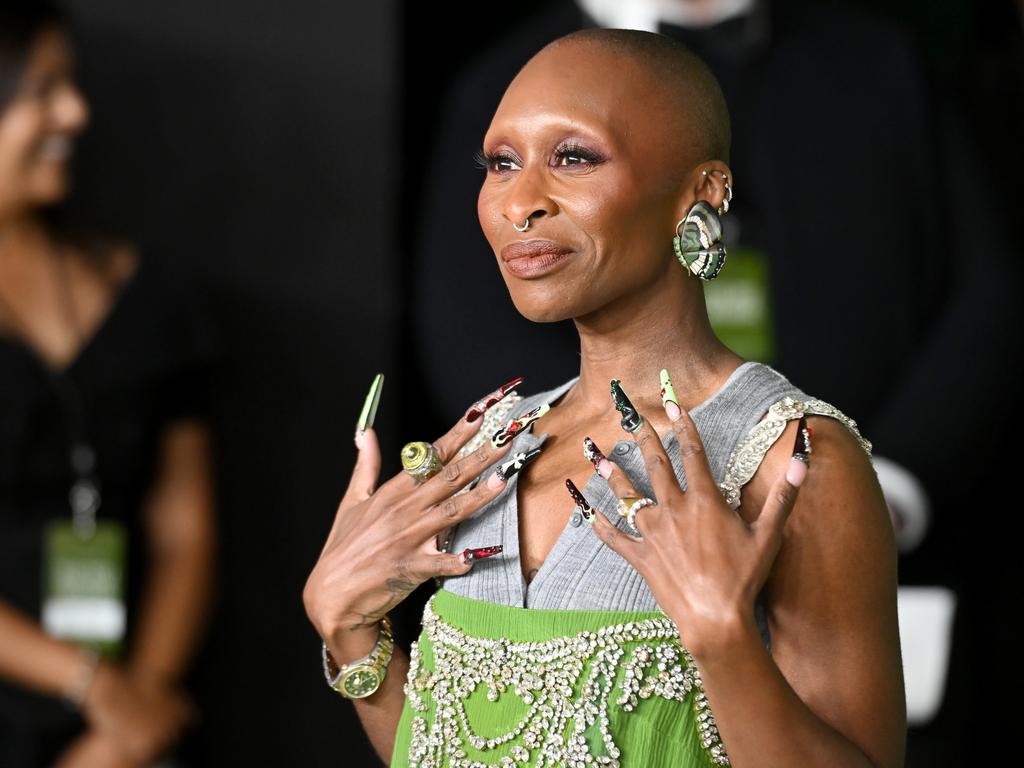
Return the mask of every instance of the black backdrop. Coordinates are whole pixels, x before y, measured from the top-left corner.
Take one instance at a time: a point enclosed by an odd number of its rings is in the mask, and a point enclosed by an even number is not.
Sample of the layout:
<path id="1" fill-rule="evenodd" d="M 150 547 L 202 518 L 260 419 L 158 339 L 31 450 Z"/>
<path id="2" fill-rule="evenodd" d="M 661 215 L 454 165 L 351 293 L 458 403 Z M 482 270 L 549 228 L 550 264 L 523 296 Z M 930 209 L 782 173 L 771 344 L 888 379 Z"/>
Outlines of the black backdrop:
<path id="1" fill-rule="evenodd" d="M 323 685 L 318 638 L 303 614 L 300 590 L 319 552 L 353 461 L 352 429 L 374 372 L 387 372 L 380 424 L 386 446 L 393 446 L 399 407 L 415 390 L 399 386 L 397 262 L 402 225 L 395 198 L 403 154 L 400 148 L 398 18 L 395 2 L 283 4 L 264 0 L 162 3 L 92 0 L 74 3 L 81 79 L 93 108 L 93 123 L 81 146 L 75 202 L 82 215 L 140 241 L 144 255 L 179 267 L 207 302 L 222 349 L 214 411 L 218 437 L 221 580 L 218 610 L 194 679 L 205 719 L 190 747 L 196 765 L 336 765 L 342 753 L 355 765 L 371 765 L 371 753 L 348 704 Z"/>

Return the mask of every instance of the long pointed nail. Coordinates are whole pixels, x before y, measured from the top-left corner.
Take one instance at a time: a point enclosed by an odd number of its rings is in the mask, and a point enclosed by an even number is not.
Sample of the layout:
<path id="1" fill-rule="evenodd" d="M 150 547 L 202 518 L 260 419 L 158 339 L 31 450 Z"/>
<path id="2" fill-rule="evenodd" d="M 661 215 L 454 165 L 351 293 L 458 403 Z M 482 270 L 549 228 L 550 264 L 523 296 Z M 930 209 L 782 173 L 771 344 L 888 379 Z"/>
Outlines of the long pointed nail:
<path id="1" fill-rule="evenodd" d="M 811 438 L 813 432 L 806 422 L 806 417 L 802 416 L 799 421 L 793 449 L 793 457 L 799 459 L 807 464 L 810 462 L 810 455 L 812 451 L 811 444 Z"/>
<path id="2" fill-rule="evenodd" d="M 791 462 L 786 475 L 787 481 L 798 488 L 805 478 L 810 464 L 811 442 L 810 442 L 813 432 L 806 422 L 805 417 L 801 417 L 798 425 Z"/>
<path id="3" fill-rule="evenodd" d="M 471 405 L 467 410 L 464 417 L 467 422 L 473 422 L 482 416 L 487 410 L 505 397 L 517 386 L 522 383 L 523 377 L 517 377 L 492 392 L 486 395 Z"/>
<path id="4" fill-rule="evenodd" d="M 363 432 L 368 428 L 373 426 L 379 402 L 384 379 L 383 373 L 377 373 L 372 383 L 369 391 L 365 399 L 363 406 L 357 425 L 357 432 Z"/>
<path id="5" fill-rule="evenodd" d="M 606 479 L 610 477 L 612 470 L 612 464 L 589 436 L 584 438 L 584 457 L 594 465 L 595 469 L 600 475 Z"/>
<path id="6" fill-rule="evenodd" d="M 494 448 L 500 448 L 512 440 L 535 421 L 547 413 L 550 409 L 550 405 L 546 402 L 519 417 L 509 420 L 505 425 L 495 432 L 491 439 L 491 443 Z"/>
<path id="7" fill-rule="evenodd" d="M 587 522 L 592 524 L 596 512 L 579 490 L 575 485 L 572 480 L 567 478 L 565 482 L 569 492 L 584 518 Z"/>
<path id="8" fill-rule="evenodd" d="M 503 545 L 496 545 L 494 546 L 479 548 L 466 548 L 461 554 L 463 561 L 467 563 L 471 563 L 481 559 L 501 553 L 503 550 Z"/>
<path id="9" fill-rule="evenodd" d="M 622 429 L 629 433 L 636 433 L 643 425 L 644 421 L 622 389 L 619 380 L 611 380 L 611 394 L 615 408 L 623 415 L 620 422 Z"/>
<path id="10" fill-rule="evenodd" d="M 527 451 L 517 452 L 512 458 L 502 464 L 496 469 L 494 474 L 503 481 L 506 481 L 517 473 L 537 456 L 541 451 L 540 446 Z"/>
<path id="11" fill-rule="evenodd" d="M 660 373 L 662 402 L 667 415 L 673 422 L 678 420 L 681 416 L 681 409 L 667 369 L 662 369 Z"/>

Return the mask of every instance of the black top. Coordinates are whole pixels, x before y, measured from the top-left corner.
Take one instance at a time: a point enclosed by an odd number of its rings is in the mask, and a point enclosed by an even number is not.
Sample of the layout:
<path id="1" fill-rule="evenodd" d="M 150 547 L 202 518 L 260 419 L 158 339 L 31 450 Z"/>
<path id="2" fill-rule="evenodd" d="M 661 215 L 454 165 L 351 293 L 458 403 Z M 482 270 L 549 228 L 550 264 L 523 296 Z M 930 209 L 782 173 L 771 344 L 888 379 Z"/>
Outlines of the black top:
<path id="1" fill-rule="evenodd" d="M 129 634 L 134 622 L 133 607 L 139 596 L 145 553 L 141 512 L 156 469 L 160 434 L 171 421 L 206 416 L 213 349 L 209 332 L 188 291 L 181 290 L 156 264 L 143 261 L 133 276 L 121 289 L 104 322 L 66 368 L 56 372 L 22 341 L 0 335 L 0 599 L 38 621 L 41 617 L 43 527 L 53 518 L 71 519 L 68 495 L 73 476 L 69 455 L 70 428 L 58 391 L 76 391 L 82 405 L 83 428 L 95 454 L 95 473 L 102 487 L 102 502 L 96 519 L 123 521 L 129 533 L 127 596 Z M 60 702 L 0 681 L 0 765 L 7 767 L 50 764 L 51 757 L 81 725 L 81 720 Z"/>

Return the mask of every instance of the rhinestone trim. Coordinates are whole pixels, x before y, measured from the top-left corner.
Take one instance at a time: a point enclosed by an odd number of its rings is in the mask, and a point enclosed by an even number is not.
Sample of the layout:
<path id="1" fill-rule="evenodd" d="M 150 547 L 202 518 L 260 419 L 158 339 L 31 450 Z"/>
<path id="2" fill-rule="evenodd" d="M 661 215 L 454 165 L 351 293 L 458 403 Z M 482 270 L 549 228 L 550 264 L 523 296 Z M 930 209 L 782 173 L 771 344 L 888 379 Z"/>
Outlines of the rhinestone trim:
<path id="1" fill-rule="evenodd" d="M 861 435 L 855 422 L 834 406 L 817 398 L 810 398 L 804 401 L 787 396 L 771 405 L 765 418 L 754 426 L 733 451 L 726 466 L 723 482 L 718 486 L 733 510 L 739 509 L 741 488 L 751 479 L 760 465 L 766 452 L 782 434 L 788 421 L 806 415 L 820 415 L 832 417 L 845 425 L 853 434 L 867 455 L 871 458 L 872 444 Z"/>
<path id="2" fill-rule="evenodd" d="M 692 705 L 703 748 L 714 765 L 730 765 L 692 655 L 680 644 L 677 626 L 668 617 L 618 624 L 539 642 L 520 642 L 471 636 L 440 618 L 433 610 L 434 595 L 423 609 L 423 630 L 433 649 L 435 670 L 424 667 L 418 642 L 413 643 L 404 691 L 414 712 L 408 756 L 411 768 L 483 768 L 528 765 L 581 767 L 595 765 L 618 767 L 620 752 L 609 729 L 608 706 L 614 688 L 620 692 L 613 702 L 631 713 L 641 700 L 656 696 Z M 488 701 L 497 702 L 502 695 L 516 695 L 530 708 L 509 732 L 486 738 L 474 732 L 466 712 L 465 701 L 480 686 L 486 687 Z M 510 744 L 505 754 L 486 764 L 467 755 L 466 743 L 481 753 Z M 433 702 L 434 722 L 427 723 L 427 696 Z M 592 748 L 586 736 L 600 734 L 599 746 Z M 615 685 L 620 666 L 623 671 L 623 683 Z M 640 643 L 627 649 L 625 643 Z"/>

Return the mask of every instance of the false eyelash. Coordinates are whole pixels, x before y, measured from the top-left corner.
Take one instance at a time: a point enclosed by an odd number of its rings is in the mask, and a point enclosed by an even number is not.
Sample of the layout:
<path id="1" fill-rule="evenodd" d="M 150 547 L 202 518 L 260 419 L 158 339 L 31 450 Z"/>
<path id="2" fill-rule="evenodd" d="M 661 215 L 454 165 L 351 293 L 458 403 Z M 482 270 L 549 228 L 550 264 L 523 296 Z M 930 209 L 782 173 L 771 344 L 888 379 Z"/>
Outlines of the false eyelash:
<path id="1" fill-rule="evenodd" d="M 476 167 L 485 170 L 489 170 L 492 164 L 502 156 L 500 156 L 484 152 L 482 148 L 474 152 L 473 159 Z"/>
<path id="2" fill-rule="evenodd" d="M 569 143 L 558 148 L 555 153 L 559 158 L 569 155 L 576 156 L 583 159 L 592 165 L 603 162 L 603 158 L 595 153 L 587 149 L 583 145 L 576 143 Z M 483 170 L 489 170 L 494 163 L 500 160 L 512 160 L 508 155 L 500 153 L 495 154 L 487 153 L 481 148 L 474 153 L 473 158 L 476 167 Z"/>
<path id="3" fill-rule="evenodd" d="M 596 164 L 602 162 L 603 158 L 578 143 L 573 142 L 561 146 L 556 151 L 556 155 L 560 157 L 567 155 L 571 155 L 579 157 L 592 164 Z"/>

